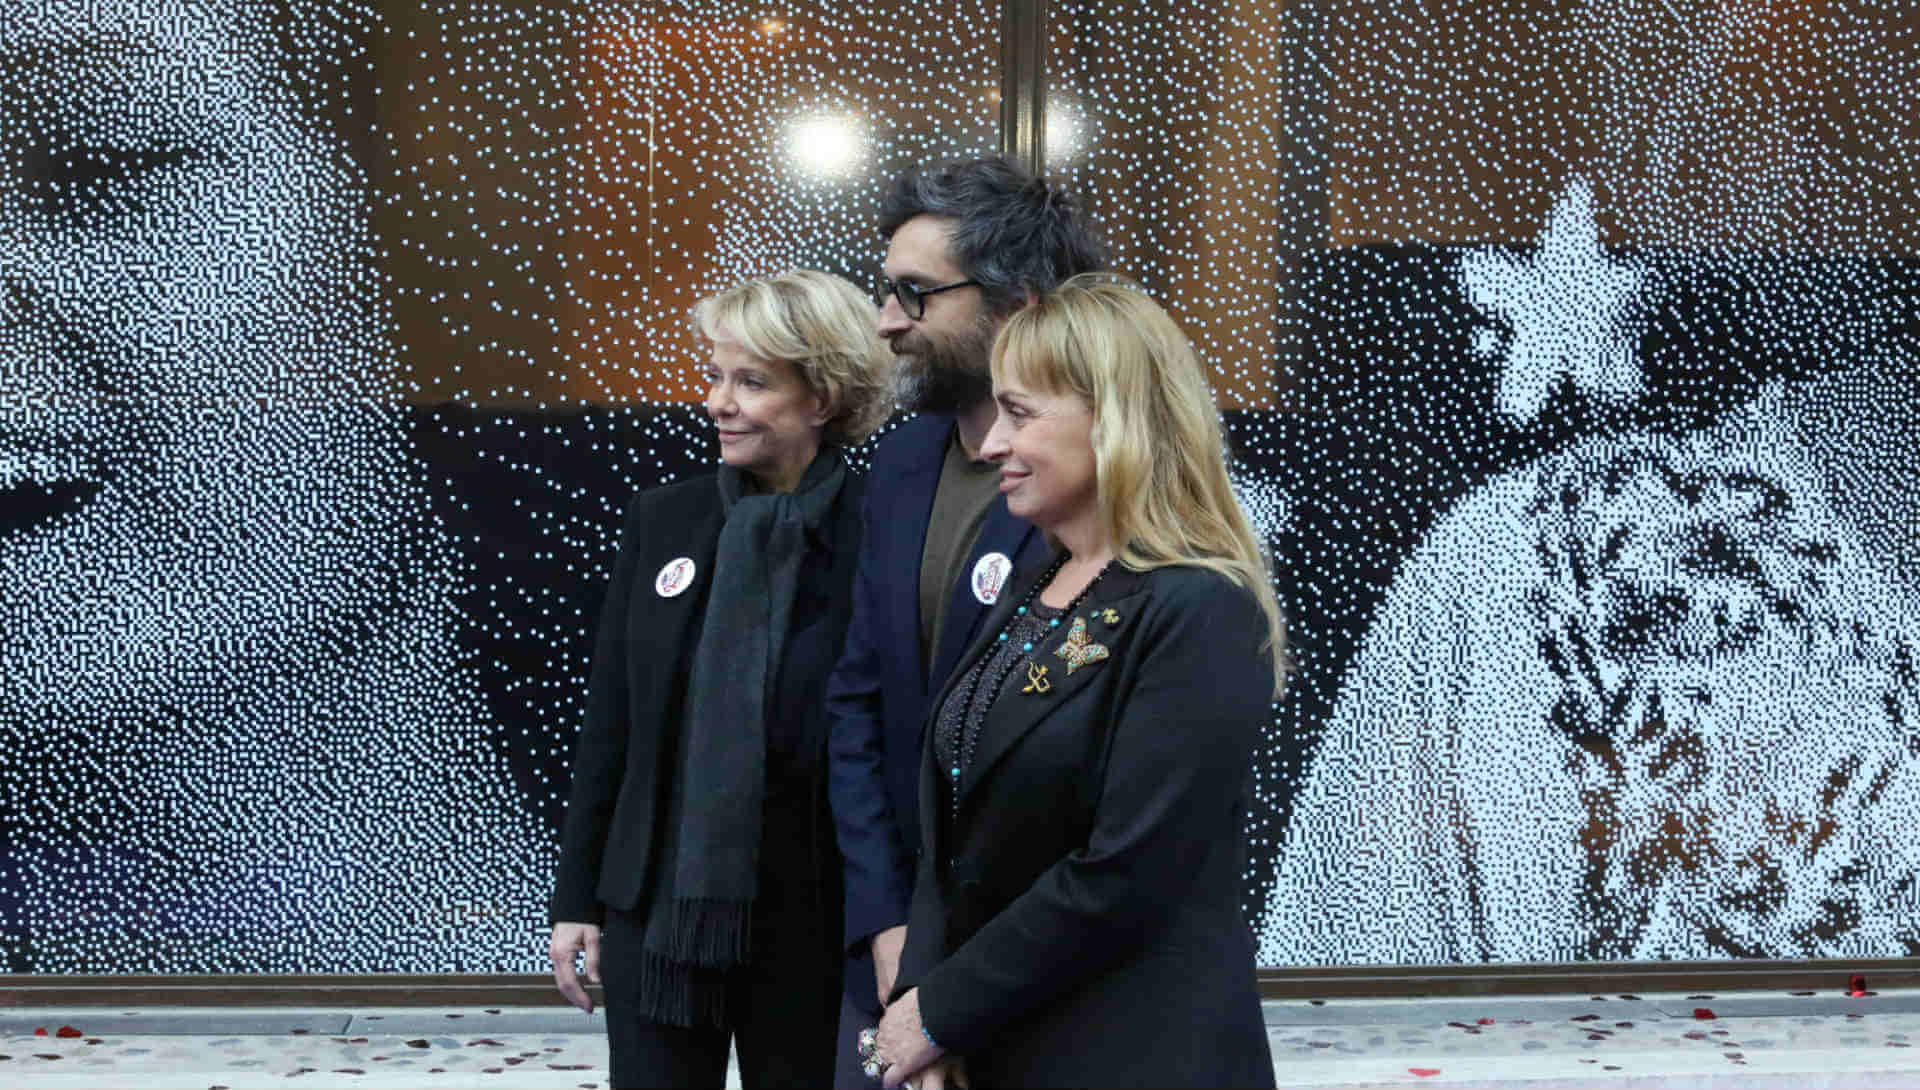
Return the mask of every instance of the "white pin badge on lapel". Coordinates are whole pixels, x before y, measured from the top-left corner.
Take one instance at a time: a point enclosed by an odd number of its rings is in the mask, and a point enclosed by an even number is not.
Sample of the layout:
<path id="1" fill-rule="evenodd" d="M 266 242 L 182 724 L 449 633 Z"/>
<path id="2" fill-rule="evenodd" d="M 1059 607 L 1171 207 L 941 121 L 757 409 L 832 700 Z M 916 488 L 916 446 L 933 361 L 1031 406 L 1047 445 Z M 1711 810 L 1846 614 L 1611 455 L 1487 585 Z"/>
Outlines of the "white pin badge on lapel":
<path id="1" fill-rule="evenodd" d="M 660 569 L 655 581 L 655 590 L 660 597 L 669 598 L 677 596 L 685 591 L 692 584 L 698 568 L 692 558 L 680 557 L 669 562 Z"/>
<path id="2" fill-rule="evenodd" d="M 982 556 L 973 568 L 970 583 L 976 600 L 985 605 L 993 605 L 997 600 L 1011 569 L 1011 559 L 1004 553 L 991 552 Z"/>

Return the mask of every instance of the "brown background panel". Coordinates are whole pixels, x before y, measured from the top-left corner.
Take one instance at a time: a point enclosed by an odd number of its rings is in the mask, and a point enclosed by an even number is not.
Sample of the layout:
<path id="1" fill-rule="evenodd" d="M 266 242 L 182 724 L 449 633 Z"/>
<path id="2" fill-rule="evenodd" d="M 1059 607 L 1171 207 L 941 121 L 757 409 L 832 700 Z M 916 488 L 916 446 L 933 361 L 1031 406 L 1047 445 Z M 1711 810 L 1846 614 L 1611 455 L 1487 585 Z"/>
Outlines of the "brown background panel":
<path id="1" fill-rule="evenodd" d="M 1211 370 L 1216 394 L 1223 409 L 1271 406 L 1276 373 L 1275 324 L 1282 288 L 1277 246 L 1280 227 L 1276 196 L 1287 175 L 1279 120 L 1286 81 L 1276 32 L 1282 0 L 1250 0 L 1241 4 L 1184 6 L 1176 12 L 1102 4 L 1050 3 L 1050 47 L 1047 72 L 1045 151 L 1049 171 L 1068 180 L 1083 197 L 1114 250 L 1116 266 L 1159 298 L 1188 334 Z"/>
<path id="2" fill-rule="evenodd" d="M 387 4 L 387 34 L 375 66 L 383 147 L 375 176 L 374 224 L 381 246 L 404 375 L 414 383 L 411 402 L 528 405 L 558 402 L 564 388 L 560 363 L 572 276 L 563 227 L 563 171 L 582 114 L 567 66 L 575 47 L 568 7 L 526 2 L 511 25 L 498 18 L 498 5 Z"/>
<path id="3" fill-rule="evenodd" d="M 1624 0 L 1506 5 L 1448 2 L 1381 4 L 1357 0 L 1322 1 L 1325 86 L 1330 240 L 1334 245 L 1520 243 L 1532 240 L 1569 176 L 1584 175 L 1597 185 L 1606 243 L 1633 246 L 1747 246 L 1817 252 L 1916 252 L 1920 229 L 1906 212 L 1914 189 L 1920 41 L 1913 18 L 1828 0 Z"/>
<path id="4" fill-rule="evenodd" d="M 996 143 L 998 38 L 997 5 L 909 3 L 871 12 L 806 0 L 779 0 L 762 8 L 716 2 L 708 12 L 656 3 L 527 3 L 510 34 L 493 7 L 395 6 L 378 74 L 383 152 L 375 214 L 394 300 L 395 323 L 415 402 L 517 407 L 697 400 L 702 347 L 690 331 L 686 313 L 700 297 L 745 278 L 804 264 L 864 282 L 878 266 L 880 244 L 875 226 L 880 185 L 905 165 L 990 149 Z M 818 116 L 848 126 L 861 140 L 846 169 L 823 176 L 798 166 L 791 150 L 795 125 Z"/>

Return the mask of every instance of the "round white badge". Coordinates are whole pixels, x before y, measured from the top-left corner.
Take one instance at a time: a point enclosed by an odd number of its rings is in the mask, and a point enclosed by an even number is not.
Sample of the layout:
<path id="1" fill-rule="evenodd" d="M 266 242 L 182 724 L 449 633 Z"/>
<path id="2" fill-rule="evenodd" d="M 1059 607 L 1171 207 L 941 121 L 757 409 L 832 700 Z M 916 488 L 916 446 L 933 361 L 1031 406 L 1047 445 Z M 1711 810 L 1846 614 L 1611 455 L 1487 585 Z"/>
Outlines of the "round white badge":
<path id="1" fill-rule="evenodd" d="M 992 552 L 981 557 L 973 568 L 970 583 L 975 599 L 986 606 L 996 603 L 1011 568 L 1011 562 L 1007 554 Z"/>
<path id="2" fill-rule="evenodd" d="M 664 598 L 674 597 L 685 591 L 693 582 L 697 569 L 694 561 L 686 556 L 669 561 L 656 575 L 655 588 L 658 595 Z"/>

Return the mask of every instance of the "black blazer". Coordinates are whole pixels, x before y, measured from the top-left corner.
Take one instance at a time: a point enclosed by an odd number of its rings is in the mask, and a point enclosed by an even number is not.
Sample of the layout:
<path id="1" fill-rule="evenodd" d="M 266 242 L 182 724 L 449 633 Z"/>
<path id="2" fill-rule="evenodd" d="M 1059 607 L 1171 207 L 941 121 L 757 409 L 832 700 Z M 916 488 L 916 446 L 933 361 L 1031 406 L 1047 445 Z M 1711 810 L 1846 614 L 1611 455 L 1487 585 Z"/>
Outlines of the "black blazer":
<path id="1" fill-rule="evenodd" d="M 629 507 L 600 624 L 584 721 L 573 758 L 571 790 L 550 920 L 601 923 L 605 906 L 644 913 L 649 868 L 660 843 L 658 825 L 668 817 L 670 762 L 676 759 L 688 678 L 704 619 L 723 511 L 715 474 L 709 473 L 640 493 Z M 802 773 L 810 778 L 810 858 L 791 872 L 814 872 L 820 885 L 818 926 L 830 949 L 838 950 L 832 925 L 839 912 L 839 869 L 825 787 L 827 727 L 823 689 L 841 646 L 850 612 L 850 587 L 858 548 L 864 480 L 851 473 L 802 562 L 783 659 L 777 669 L 769 712 L 786 720 L 768 727 L 795 739 Z M 683 557 L 696 565 L 691 587 L 674 597 L 658 594 L 655 578 L 665 565 Z"/>
<path id="2" fill-rule="evenodd" d="M 960 814 L 949 831 L 929 745 L 920 776 L 923 846 L 897 995 L 917 985 L 924 1024 L 944 1048 L 964 1057 L 978 1086 L 1273 1086 L 1274 1072 L 1256 987 L 1254 941 L 1241 907 L 1246 849 L 1244 820 L 1254 748 L 1272 713 L 1272 682 L 1264 619 L 1252 595 L 1214 571 L 1171 566 L 1145 573 L 1111 571 L 1075 613 L 1110 656 L 1072 671 L 1055 653 L 1073 629 L 1068 617 L 1030 659 L 1047 667 L 1047 691 L 1024 692 L 1025 664 L 989 714 L 962 782 Z M 1024 593 L 1025 580 L 1003 597 L 955 674 L 984 652 Z"/>

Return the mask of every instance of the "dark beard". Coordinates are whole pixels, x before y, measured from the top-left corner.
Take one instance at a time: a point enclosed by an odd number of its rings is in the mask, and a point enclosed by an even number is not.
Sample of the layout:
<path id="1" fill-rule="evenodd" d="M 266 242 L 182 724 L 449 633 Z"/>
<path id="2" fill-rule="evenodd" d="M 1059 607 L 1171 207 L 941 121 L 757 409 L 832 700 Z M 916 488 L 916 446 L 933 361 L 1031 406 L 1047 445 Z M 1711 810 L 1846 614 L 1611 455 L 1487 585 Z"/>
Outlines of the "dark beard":
<path id="1" fill-rule="evenodd" d="M 912 412 L 958 415 L 971 410 L 991 398 L 991 376 L 987 361 L 995 326 L 984 317 L 978 326 L 954 340 L 937 340 L 919 332 L 902 334 L 892 340 L 897 359 L 894 380 L 895 399 L 902 408 Z"/>

